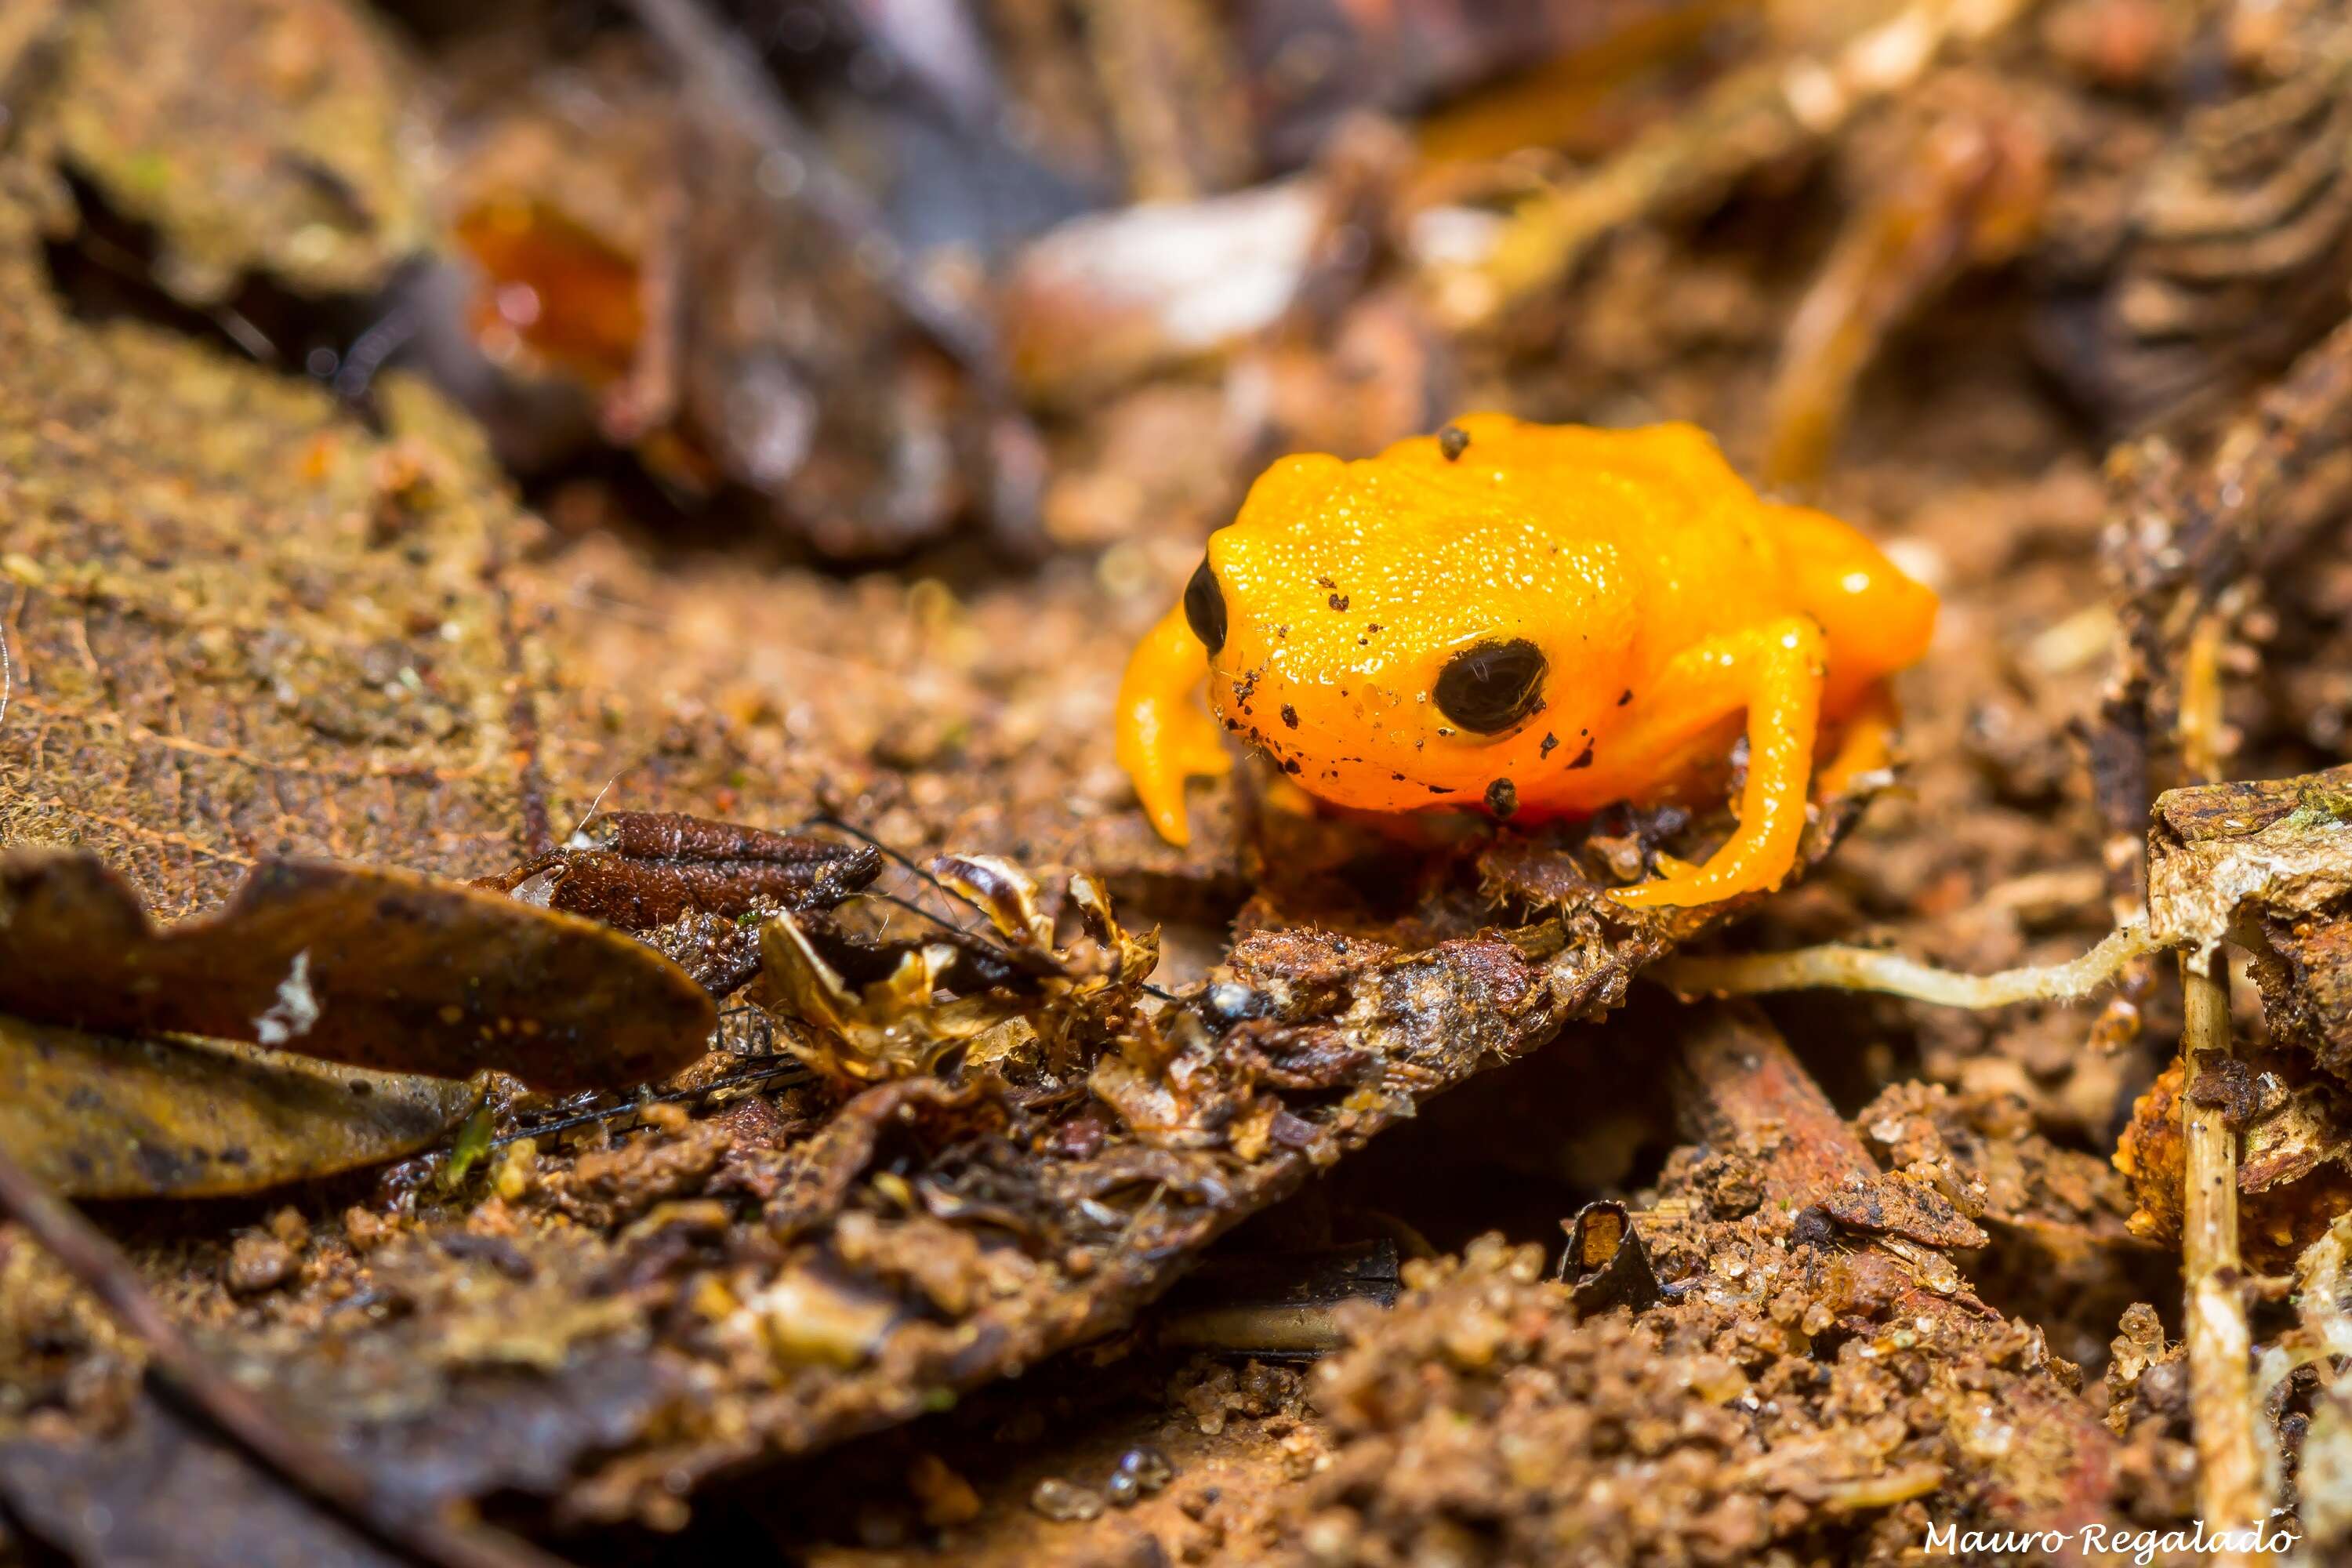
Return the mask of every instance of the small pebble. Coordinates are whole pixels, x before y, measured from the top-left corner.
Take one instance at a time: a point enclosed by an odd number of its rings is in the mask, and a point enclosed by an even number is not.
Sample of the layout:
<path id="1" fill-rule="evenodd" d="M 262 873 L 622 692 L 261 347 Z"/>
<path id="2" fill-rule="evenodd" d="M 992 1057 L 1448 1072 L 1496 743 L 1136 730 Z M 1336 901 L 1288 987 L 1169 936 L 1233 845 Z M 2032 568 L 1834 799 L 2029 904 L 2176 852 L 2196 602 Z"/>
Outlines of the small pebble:
<path id="1" fill-rule="evenodd" d="M 236 1237 L 224 1271 L 226 1287 L 235 1295 L 250 1295 L 270 1290 L 284 1283 L 294 1270 L 295 1259 L 290 1248 L 274 1237 L 247 1233 Z"/>
<path id="2" fill-rule="evenodd" d="M 1105 1506 L 1102 1495 L 1090 1489 L 1076 1486 L 1058 1478 L 1049 1478 L 1037 1484 L 1029 1500 L 1032 1510 L 1050 1520 L 1063 1522 L 1088 1521 L 1100 1517 Z"/>
<path id="3" fill-rule="evenodd" d="M 1175 1468 L 1159 1449 L 1146 1446 L 1139 1446 L 1127 1450 L 1120 1458 L 1118 1467 L 1118 1474 L 1133 1478 L 1142 1495 L 1153 1495 L 1165 1488 L 1175 1478 Z"/>
<path id="4" fill-rule="evenodd" d="M 1136 1477 L 1123 1469 L 1114 1471 L 1104 1487 L 1104 1497 L 1112 1507 L 1122 1509 L 1131 1508 L 1142 1499 L 1143 1490 Z"/>

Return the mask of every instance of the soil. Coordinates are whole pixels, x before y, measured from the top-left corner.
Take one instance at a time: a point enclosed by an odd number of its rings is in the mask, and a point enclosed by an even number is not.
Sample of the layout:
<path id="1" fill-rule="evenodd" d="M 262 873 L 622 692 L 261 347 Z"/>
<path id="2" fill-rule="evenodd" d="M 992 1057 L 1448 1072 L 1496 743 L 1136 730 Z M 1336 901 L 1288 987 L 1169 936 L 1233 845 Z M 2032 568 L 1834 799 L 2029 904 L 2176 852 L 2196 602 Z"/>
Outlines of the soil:
<path id="1" fill-rule="evenodd" d="M 1979 973 L 2074 958 L 2114 928 L 2131 870 L 2091 766 L 2120 626 L 2108 451 L 2154 394 L 2086 401 L 2039 359 L 2053 312 L 2084 289 L 2085 234 L 2118 224 L 2100 135 L 2165 142 L 2179 121 L 2164 29 L 2124 47 L 2155 6 L 2061 6 L 1953 68 L 2018 67 L 2060 191 L 2041 246 L 1953 264 L 1878 329 L 1820 479 L 1785 491 L 1853 521 L 1943 597 L 1934 648 L 1898 687 L 1900 766 L 1823 805 L 1792 886 L 1706 914 L 1628 917 L 1601 896 L 1631 855 L 1693 851 L 1723 814 L 1621 813 L 1566 828 L 1463 827 L 1418 845 L 1288 813 L 1248 763 L 1197 786 L 1188 848 L 1165 844 L 1111 754 L 1112 700 L 1128 648 L 1180 594 L 1203 542 L 1270 456 L 1297 448 L 1359 455 L 1468 407 L 1619 425 L 1687 419 L 1747 473 L 1772 451 L 1778 355 L 1822 266 L 1921 123 L 1978 91 L 1933 73 L 1849 137 L 1828 134 L 1616 226 L 1570 279 L 1486 332 L 1464 332 L 1411 283 L 1404 246 L 1415 154 L 1398 126 L 1357 128 L 1297 176 L 1346 193 L 1309 247 L 1297 308 L 1181 353 L 1156 342 L 1102 345 L 1024 403 L 950 325 L 990 315 L 947 282 L 769 239 L 786 298 L 848 300 L 854 357 L 740 310 L 573 383 L 562 364 L 504 365 L 503 396 L 558 384 L 565 416 L 516 431 L 424 354 L 357 387 L 301 372 L 289 336 L 260 363 L 234 353 L 225 312 L 256 331 L 416 305 L 388 260 L 421 244 L 429 177 L 393 156 L 405 133 L 492 152 L 447 178 L 470 204 L 500 182 L 563 186 L 528 150 L 538 115 L 581 118 L 536 21 L 489 46 L 418 8 L 278 0 L 280 56 L 251 84 L 189 69 L 119 32 L 147 8 L 113 2 L 86 24 L 0 22 L 0 847 L 89 851 L 159 920 L 214 911 L 259 867 L 306 858 L 507 879 L 586 847 L 598 811 L 674 812 L 849 842 L 835 822 L 919 865 L 947 852 L 1009 861 L 1034 879 L 1026 977 L 927 985 L 882 1019 L 924 1047 L 905 1068 L 812 1043 L 809 1026 L 756 984 L 719 999 L 714 1048 L 684 1069 L 497 1076 L 464 1146 L 235 1196 L 93 1201 L 83 1206 L 205 1353 L 387 1500 L 481 1521 L 583 1564 L 743 1552 L 843 1568 L 943 1563 L 1885 1563 L 1916 1553 L 1928 1527 L 2172 1529 L 2196 1515 L 2179 1318 L 2179 1022 L 2168 957 L 2116 1003 L 2033 1003 L 1977 1014 L 1880 996 L 1673 1001 L 1642 968 L 1681 949 L 1861 943 Z M 147 1351 L 19 1226 L 0 1226 L 0 1563 L 401 1560 L 398 1543 L 322 1508 L 169 1393 Z M 2336 927 L 2274 931 L 2277 952 L 2240 986 L 2250 1261 L 2281 1270 L 2341 1207 L 2347 1126 L 2324 1073 Z M 2227 771 L 2277 775 L 2338 760 L 2352 585 L 2317 524 L 2232 605 Z M 1090 60 L 1137 88 L 1129 155 L 1157 197 L 1236 184 L 1259 153 L 1221 144 L 1175 158 L 1146 110 L 1232 100 L 1270 67 L 1242 47 L 1238 86 L 1197 63 L 1206 9 L 1168 2 L 1140 37 L 1183 42 Z M 764 486 L 697 375 L 778 356 L 865 388 L 826 407 L 839 467 Z M 653 56 L 597 55 L 630 119 L 600 244 L 656 282 Z M 2162 398 L 2183 462 L 2288 352 L 2213 353 L 2210 400 Z M 1097 164 L 1119 142 L 1052 84 L 1075 65 L 1050 30 L 1023 34 L 989 6 L 1045 118 L 1077 113 Z M 184 1016 L 25 1010 L 0 1038 L 68 1025 L 236 1034 L 247 988 Z M 1192 1270 L 1276 1279 L 1278 1308 L 1202 1345 Z M 1728 68 L 1703 50 L 1619 106 L 1628 134 L 1674 124 Z M 918 447 L 959 465 L 952 502 L 869 500 Z M 918 910 L 825 950 L 894 963 L 928 930 Z M 823 147 L 887 195 L 835 103 L 791 147 Z M 1627 1256 L 1562 1258 L 1562 1227 L 1606 1203 Z M 1402 1258 L 1318 1293 L 1315 1260 L 1355 1247 Z M 61 117 L 59 94 L 94 68 L 130 108 Z M 712 161 L 803 220 L 773 161 Z M 533 77 L 484 132 L 484 83 L 521 58 Z M 1156 997 L 1113 960 L 1157 928 Z M 272 112 L 224 126 L 207 92 L 259 92 Z M 356 172 L 305 175 L 314 139 L 351 147 Z M 881 885 L 969 924 L 895 861 Z M 106 288 L 91 271 L 130 233 L 149 247 Z M 686 395 L 614 413 L 686 360 Z M 339 191 L 336 243 L 291 244 Z M 228 200 L 206 171 L 274 172 Z"/>

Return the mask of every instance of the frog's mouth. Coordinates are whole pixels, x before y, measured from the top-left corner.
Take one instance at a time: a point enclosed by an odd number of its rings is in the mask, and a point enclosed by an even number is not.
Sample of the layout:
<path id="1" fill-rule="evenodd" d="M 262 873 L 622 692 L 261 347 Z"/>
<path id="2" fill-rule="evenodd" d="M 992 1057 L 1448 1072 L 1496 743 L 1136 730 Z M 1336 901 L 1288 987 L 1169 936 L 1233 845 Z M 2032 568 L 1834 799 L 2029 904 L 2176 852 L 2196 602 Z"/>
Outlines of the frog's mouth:
<path id="1" fill-rule="evenodd" d="M 1303 712 L 1286 686 L 1259 667 L 1236 672 L 1212 668 L 1211 697 L 1220 722 L 1309 795 L 1340 806 L 1391 814 L 1437 807 L 1475 808 L 1482 804 L 1486 776 L 1439 783 L 1412 765 L 1420 752 L 1410 740 L 1391 736 L 1369 745 L 1361 733 L 1336 731 L 1317 721 L 1315 706 Z M 1410 709 L 1410 700 L 1382 690 L 1364 693 L 1367 707 L 1381 713 Z"/>

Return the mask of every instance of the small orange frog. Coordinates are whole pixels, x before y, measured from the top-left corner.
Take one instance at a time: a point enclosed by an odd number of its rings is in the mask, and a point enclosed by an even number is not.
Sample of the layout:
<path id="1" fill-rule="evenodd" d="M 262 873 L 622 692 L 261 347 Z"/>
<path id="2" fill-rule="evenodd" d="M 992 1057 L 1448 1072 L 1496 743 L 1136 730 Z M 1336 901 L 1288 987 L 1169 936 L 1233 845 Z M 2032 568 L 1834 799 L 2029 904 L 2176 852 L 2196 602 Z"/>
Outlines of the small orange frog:
<path id="1" fill-rule="evenodd" d="M 1230 768 L 1218 725 L 1249 739 L 1307 792 L 1337 805 L 1379 813 L 1463 806 L 1517 820 L 1586 814 L 1614 802 L 1684 799 L 1722 772 L 1743 714 L 1749 754 L 1737 833 L 1700 867 L 1670 862 L 1663 877 L 1614 893 L 1628 905 L 1696 905 L 1780 884 L 1795 861 L 1821 724 L 1851 720 L 1837 773 L 1877 764 L 1893 719 L 1885 678 L 1921 658 L 1933 628 L 1937 600 L 1848 525 L 1817 510 L 1760 500 L 1698 428 L 1678 424 L 1628 430 L 1539 426 L 1486 413 L 1353 463 L 1318 454 L 1283 459 L 1257 479 L 1235 521 L 1216 532 L 1182 599 L 1133 652 L 1118 693 L 1118 754 L 1155 827 L 1173 844 L 1188 841 L 1184 779 Z M 1195 696 L 1205 671 L 1213 717 Z"/>

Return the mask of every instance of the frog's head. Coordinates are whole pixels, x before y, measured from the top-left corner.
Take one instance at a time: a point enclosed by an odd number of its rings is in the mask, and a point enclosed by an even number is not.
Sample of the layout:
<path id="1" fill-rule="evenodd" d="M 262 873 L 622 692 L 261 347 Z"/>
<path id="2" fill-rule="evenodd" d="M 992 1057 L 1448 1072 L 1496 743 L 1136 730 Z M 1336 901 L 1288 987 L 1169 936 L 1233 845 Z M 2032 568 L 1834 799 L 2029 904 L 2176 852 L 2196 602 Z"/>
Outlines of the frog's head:
<path id="1" fill-rule="evenodd" d="M 1183 596 L 1186 618 L 1209 652 L 1211 700 L 1227 727 L 1252 742 L 1308 792 L 1342 805 L 1391 812 L 1433 805 L 1485 805 L 1507 816 L 1528 782 L 1571 764 L 1618 704 L 1638 622 L 1625 570 L 1612 544 L 1565 539 L 1479 467 L 1423 462 L 1399 447 L 1370 462 L 1303 456 L 1278 463 L 1256 482 L 1235 521 L 1214 535 Z"/>

